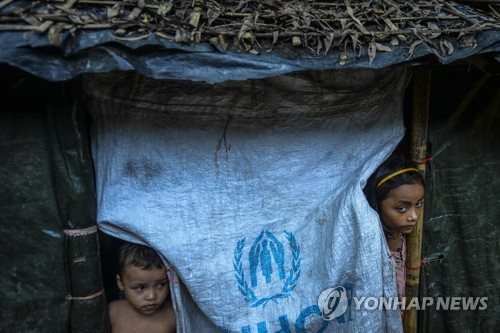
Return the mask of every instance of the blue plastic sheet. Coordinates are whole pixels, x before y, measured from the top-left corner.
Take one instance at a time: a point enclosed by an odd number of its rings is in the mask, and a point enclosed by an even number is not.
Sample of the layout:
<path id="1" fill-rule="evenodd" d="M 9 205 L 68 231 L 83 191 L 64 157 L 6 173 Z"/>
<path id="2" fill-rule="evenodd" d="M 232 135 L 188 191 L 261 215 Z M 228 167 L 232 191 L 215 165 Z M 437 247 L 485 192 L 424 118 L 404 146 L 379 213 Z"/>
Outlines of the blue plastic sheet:
<path id="1" fill-rule="evenodd" d="M 300 57 L 292 50 L 257 54 L 224 52 L 207 43 L 189 45 L 177 43 L 152 35 L 144 39 L 133 41 L 124 41 L 115 38 L 109 29 L 100 31 L 80 32 L 73 36 L 68 33 L 61 34 L 59 47 L 52 45 L 46 36 L 30 32 L 5 32 L 0 34 L 0 62 L 16 67 L 50 81 L 60 81 L 72 79 L 83 73 L 100 73 L 118 71 L 136 71 L 150 78 L 201 81 L 212 83 L 227 81 L 266 78 L 303 70 L 320 70 L 340 68 L 365 68 L 378 69 L 398 65 L 412 66 L 433 63 L 446 64 L 478 54 L 492 53 L 496 55 L 500 50 L 500 33 L 493 31 L 480 32 L 476 35 L 477 47 L 466 47 L 454 46 L 454 52 L 450 55 L 444 56 L 437 54 L 434 47 L 423 42 L 417 46 L 409 57 L 409 46 L 401 45 L 393 48 L 391 52 L 378 52 L 372 63 L 366 53 L 347 60 L 345 64 L 341 64 L 338 50 L 326 56 L 310 57 Z"/>

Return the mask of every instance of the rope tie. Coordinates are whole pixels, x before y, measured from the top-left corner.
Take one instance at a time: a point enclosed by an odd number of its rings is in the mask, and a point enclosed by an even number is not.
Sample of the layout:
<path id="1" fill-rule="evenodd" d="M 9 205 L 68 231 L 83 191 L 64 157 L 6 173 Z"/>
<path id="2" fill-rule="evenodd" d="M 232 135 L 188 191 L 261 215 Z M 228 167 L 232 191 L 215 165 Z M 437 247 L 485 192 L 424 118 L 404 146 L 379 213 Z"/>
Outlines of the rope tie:
<path id="1" fill-rule="evenodd" d="M 79 237 L 89 235 L 97 232 L 97 230 L 98 230 L 96 225 L 90 227 L 82 229 L 63 229 L 63 232 L 67 235 L 71 237 Z"/>

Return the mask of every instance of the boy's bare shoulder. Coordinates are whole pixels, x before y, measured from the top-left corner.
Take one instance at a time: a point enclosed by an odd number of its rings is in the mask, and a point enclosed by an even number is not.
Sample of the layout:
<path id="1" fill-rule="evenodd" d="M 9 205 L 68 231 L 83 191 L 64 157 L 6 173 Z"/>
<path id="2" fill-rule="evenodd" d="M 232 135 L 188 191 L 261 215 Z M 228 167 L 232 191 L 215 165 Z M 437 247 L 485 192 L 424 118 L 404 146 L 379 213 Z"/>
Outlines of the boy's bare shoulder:
<path id="1" fill-rule="evenodd" d="M 114 323 L 112 322 L 118 318 L 116 317 L 119 317 L 128 312 L 130 307 L 128 303 L 125 299 L 120 299 L 122 300 L 117 300 L 109 303 L 108 308 L 108 310 L 111 322 Z"/>
<path id="2" fill-rule="evenodd" d="M 124 308 L 128 306 L 129 303 L 128 303 L 126 299 L 119 299 L 121 300 L 116 300 L 109 303 L 108 306 L 109 311 L 114 310 L 119 310 Z"/>

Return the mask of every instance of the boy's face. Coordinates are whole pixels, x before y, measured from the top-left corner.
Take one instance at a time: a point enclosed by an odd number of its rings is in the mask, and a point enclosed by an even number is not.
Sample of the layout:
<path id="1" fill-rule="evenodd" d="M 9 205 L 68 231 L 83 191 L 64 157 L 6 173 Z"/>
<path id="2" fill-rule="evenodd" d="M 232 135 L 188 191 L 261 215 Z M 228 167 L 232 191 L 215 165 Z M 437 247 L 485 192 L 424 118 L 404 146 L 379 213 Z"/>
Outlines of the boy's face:
<path id="1" fill-rule="evenodd" d="M 127 300 L 134 309 L 141 314 L 146 315 L 154 314 L 165 302 L 169 294 L 168 279 L 165 268 L 156 268 L 145 270 L 135 266 L 128 265 L 124 268 L 122 278 L 118 275 L 116 276 L 118 287 L 124 291 Z"/>
<path id="2" fill-rule="evenodd" d="M 386 198 L 381 202 L 380 217 L 382 223 L 389 232 L 407 234 L 411 232 L 417 222 L 423 206 L 424 192 L 425 194 L 424 188 L 421 184 L 417 183 L 414 184 L 402 185 L 390 191 Z"/>

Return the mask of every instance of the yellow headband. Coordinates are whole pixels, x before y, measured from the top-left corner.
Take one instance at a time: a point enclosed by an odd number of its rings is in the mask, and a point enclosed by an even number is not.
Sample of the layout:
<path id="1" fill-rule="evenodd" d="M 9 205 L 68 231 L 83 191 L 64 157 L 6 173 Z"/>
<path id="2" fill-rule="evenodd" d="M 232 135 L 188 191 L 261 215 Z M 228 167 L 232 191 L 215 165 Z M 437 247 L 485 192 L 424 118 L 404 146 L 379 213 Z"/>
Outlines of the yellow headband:
<path id="1" fill-rule="evenodd" d="M 387 176 L 378 182 L 376 188 L 380 187 L 381 185 L 390 179 L 400 174 L 407 172 L 413 171 L 418 173 L 419 172 L 418 169 L 414 168 L 406 168 L 397 171 Z"/>

